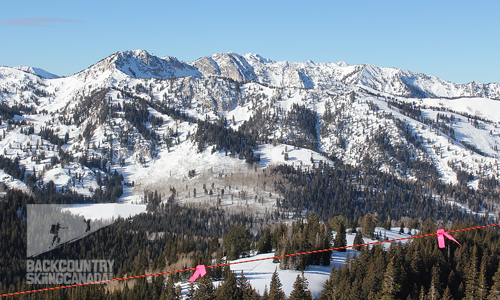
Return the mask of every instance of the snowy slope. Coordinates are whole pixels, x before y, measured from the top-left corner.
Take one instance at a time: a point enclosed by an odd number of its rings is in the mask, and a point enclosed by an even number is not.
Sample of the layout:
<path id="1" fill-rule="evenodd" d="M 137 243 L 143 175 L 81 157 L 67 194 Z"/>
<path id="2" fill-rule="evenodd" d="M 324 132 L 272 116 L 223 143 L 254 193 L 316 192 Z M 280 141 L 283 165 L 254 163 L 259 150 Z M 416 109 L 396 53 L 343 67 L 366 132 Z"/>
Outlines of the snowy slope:
<path id="1" fill-rule="evenodd" d="M 40 68 L 25 66 L 17 66 L 15 68 L 28 73 L 38 76 L 42 78 L 49 79 L 53 79 L 61 77 L 59 76 L 54 74 L 46 71 Z"/>
<path id="2" fill-rule="evenodd" d="M 277 269 L 284 293 L 288 296 L 293 289 L 293 284 L 296 279 L 297 275 L 301 275 L 302 271 L 288 270 L 281 270 L 278 263 L 273 263 L 273 259 L 266 259 L 276 255 L 273 251 L 272 253 L 260 254 L 232 261 L 231 270 L 239 276 L 242 272 L 253 287 L 262 295 L 265 289 L 269 290 L 272 275 Z M 351 258 L 355 256 L 359 256 L 360 252 L 350 247 L 346 252 L 341 252 L 333 251 L 330 266 L 317 266 L 311 265 L 304 271 L 304 275 L 308 282 L 308 287 L 312 294 L 313 298 L 317 298 L 321 292 L 326 281 L 329 278 L 332 267 L 344 266 L 347 262 L 347 255 Z M 412 236 L 407 233 L 399 234 L 399 228 L 392 228 L 388 230 L 380 227 L 376 227 L 376 232 L 380 234 L 382 240 L 397 239 Z M 355 235 L 346 231 L 347 245 L 353 245 Z M 189 285 L 182 282 L 183 294 L 187 293 Z M 252 259 L 265 259 L 260 261 L 240 263 Z M 364 239 L 365 243 L 375 242 L 378 240 Z M 383 243 L 384 247 L 388 249 L 391 243 Z M 408 239 L 400 242 L 407 243 Z"/>
<path id="3" fill-rule="evenodd" d="M 221 204 L 230 209 L 241 210 L 258 203 L 256 210 L 261 213 L 274 207 L 277 195 L 258 176 L 258 172 L 278 164 L 288 164 L 295 167 L 310 168 L 321 161 L 328 162 L 328 157 L 334 157 L 355 166 L 368 159 L 380 170 L 411 180 L 418 178 L 418 171 L 408 167 L 401 154 L 434 164 L 444 182 L 457 184 L 457 171 L 469 172 L 474 178 L 468 185 L 477 189 L 479 180 L 499 175 L 500 117 L 499 84 L 472 83 L 464 85 L 447 82 L 434 77 L 395 68 L 385 68 L 372 65 L 349 65 L 345 63 L 277 62 L 254 54 L 218 53 L 186 64 L 172 57 L 159 57 L 142 50 L 115 53 L 73 76 L 49 79 L 36 76 L 36 69 L 0 67 L 0 103 L 12 109 L 2 110 L 2 117 L 17 122 L 13 127 L 2 121 L 0 128 L 0 152 L 12 159 L 18 157 L 28 173 L 37 173 L 40 185 L 51 181 L 61 190 L 69 189 L 84 195 L 91 195 L 98 186 L 97 177 L 115 169 L 123 175 L 126 184 L 122 201 L 140 203 L 144 191 L 158 190 L 166 200 L 170 194 L 170 187 L 176 187 L 178 201 L 215 203 L 216 198 L 201 193 L 203 183 L 214 183 L 214 191 L 228 190 L 230 185 L 224 176 L 231 176 L 241 181 L 222 197 Z M 197 130 L 196 122 L 176 119 L 161 109 L 174 109 L 196 120 L 227 118 L 228 127 L 236 130 L 247 121 L 254 120 L 264 142 L 254 152 L 262 157 L 259 166 L 249 166 L 241 159 L 227 155 L 223 151 L 212 153 L 212 147 L 205 147 L 200 153 L 193 137 Z M 310 145 L 291 146 L 298 139 L 299 126 L 287 124 L 295 105 L 301 106 L 316 118 L 316 141 Z M 123 111 L 124 105 L 136 105 L 139 98 L 148 101 L 147 114 L 163 121 L 159 126 L 145 121 L 144 129 L 159 136 L 158 140 L 148 139 Z M 82 166 L 77 160 L 84 156 L 107 160 L 106 170 Z M 436 129 L 428 120 L 437 120 L 439 114 L 453 117 L 453 122 L 438 121 L 454 130 L 453 136 L 441 127 Z M 408 115 L 390 101 L 405 103 L 421 113 L 418 117 Z M 41 138 L 41 131 L 48 128 L 65 143 L 59 147 L 55 139 Z M 414 146 L 402 130 L 401 121 L 422 146 Z M 60 163 L 61 151 L 72 156 L 71 162 Z M 381 141 L 400 151 L 393 153 L 384 148 Z M 190 178 L 187 174 L 193 170 L 197 176 Z M 199 195 L 193 197 L 195 187 Z"/>

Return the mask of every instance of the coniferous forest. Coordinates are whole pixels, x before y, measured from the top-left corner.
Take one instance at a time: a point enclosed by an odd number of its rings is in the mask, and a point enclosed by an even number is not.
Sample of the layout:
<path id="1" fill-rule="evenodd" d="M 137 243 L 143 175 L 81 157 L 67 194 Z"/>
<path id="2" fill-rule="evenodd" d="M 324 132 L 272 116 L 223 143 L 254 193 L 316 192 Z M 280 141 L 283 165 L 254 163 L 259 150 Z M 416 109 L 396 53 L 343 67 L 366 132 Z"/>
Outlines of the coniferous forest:
<path id="1" fill-rule="evenodd" d="M 387 225 L 368 214 L 358 219 L 345 216 L 336 216 L 324 222 L 318 215 L 311 213 L 304 219 L 299 218 L 291 224 L 269 222 L 265 227 L 263 221 L 244 214 L 227 215 L 222 210 L 180 206 L 172 203 L 164 203 L 157 206 L 153 212 L 136 216 L 132 221 L 122 219 L 78 241 L 41 255 L 38 259 L 90 259 L 96 257 L 115 259 L 114 272 L 117 277 L 194 267 L 199 264 L 209 265 L 224 262 L 224 256 L 232 259 L 247 255 L 251 249 L 263 253 L 274 250 L 279 255 L 346 245 L 341 234 L 332 240 L 332 230 L 337 232 L 359 226 L 364 236 L 373 235 L 374 226 Z M 493 228 L 454 233 L 461 246 L 449 242 L 445 249 L 438 249 L 435 237 L 418 239 L 406 244 L 394 243 L 386 250 L 381 246 L 361 247 L 355 256 L 350 256 L 343 267 L 334 267 L 319 299 L 497 299 L 500 289 L 500 233 Z M 10 189 L 0 203 L 0 228 L 2 257 L 0 285 L 0 292 L 4 293 L 43 287 L 27 285 L 25 281 L 26 217 L 26 204 L 38 203 L 35 197 Z M 169 276 L 156 276 L 152 280 L 142 279 L 134 280 L 134 284 L 116 286 L 111 289 L 101 285 L 46 292 L 42 295 L 46 299 L 180 299 L 180 291 L 174 283 L 185 282 L 191 273 L 176 273 Z M 243 274 L 235 274 L 226 267 L 209 269 L 208 274 L 191 287 L 187 296 L 192 299 L 285 299 L 278 273 L 274 274 L 267 290 L 260 296 Z M 282 269 L 304 270 L 310 264 L 329 265 L 330 252 L 278 260 Z M 305 278 L 298 276 L 288 299 L 312 299 Z M 413 221 L 422 233 L 436 233 L 436 220 L 430 218 L 421 224 Z M 447 230 L 476 226 L 475 223 L 456 221 Z M 40 299 L 41 293 L 12 299 Z"/>

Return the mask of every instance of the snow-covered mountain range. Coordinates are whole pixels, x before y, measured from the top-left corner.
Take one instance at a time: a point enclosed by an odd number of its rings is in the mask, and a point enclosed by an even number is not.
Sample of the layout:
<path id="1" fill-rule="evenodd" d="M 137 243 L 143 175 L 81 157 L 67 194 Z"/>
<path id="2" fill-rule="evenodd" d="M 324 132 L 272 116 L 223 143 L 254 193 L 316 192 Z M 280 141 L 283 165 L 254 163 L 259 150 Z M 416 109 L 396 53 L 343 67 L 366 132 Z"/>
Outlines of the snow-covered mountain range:
<path id="1" fill-rule="evenodd" d="M 194 137 L 198 129 L 197 120 L 225 120 L 227 128 L 237 130 L 244 124 L 248 130 L 259 135 L 259 143 L 255 153 L 260 155 L 260 162 L 254 169 L 283 164 L 306 167 L 336 157 L 355 167 L 368 162 L 380 170 L 410 180 L 422 177 L 421 171 L 411 162 L 422 161 L 434 166 L 443 182 L 480 188 L 481 179 L 497 179 L 500 172 L 499 159 L 500 83 L 481 83 L 455 84 L 435 77 L 396 68 L 386 68 L 373 65 L 349 65 L 345 62 L 327 63 L 274 61 L 254 54 L 219 53 L 190 62 L 182 62 L 173 57 L 158 57 L 143 50 L 117 52 L 73 76 L 62 77 L 31 67 L 0 67 L 0 111 L 2 115 L 0 150 L 6 158 L 17 159 L 26 172 L 36 174 L 39 186 L 53 182 L 58 189 L 69 189 L 88 196 L 103 185 L 100 178 L 108 176 L 115 170 L 123 174 L 126 185 L 122 201 L 140 202 L 145 190 L 155 190 L 168 195 L 171 187 L 177 188 L 178 201 L 206 201 L 207 197 L 191 197 L 193 187 L 201 191 L 203 182 L 223 183 L 223 175 L 231 174 L 241 176 L 237 189 L 257 195 L 269 190 L 257 188 L 259 180 L 245 161 L 207 145 L 199 145 Z M 19 180 L 6 174 L 2 180 L 8 185 L 19 186 Z M 226 204 L 230 207 L 235 203 L 228 199 Z M 274 201 L 270 200 L 266 207 L 273 206 Z"/>

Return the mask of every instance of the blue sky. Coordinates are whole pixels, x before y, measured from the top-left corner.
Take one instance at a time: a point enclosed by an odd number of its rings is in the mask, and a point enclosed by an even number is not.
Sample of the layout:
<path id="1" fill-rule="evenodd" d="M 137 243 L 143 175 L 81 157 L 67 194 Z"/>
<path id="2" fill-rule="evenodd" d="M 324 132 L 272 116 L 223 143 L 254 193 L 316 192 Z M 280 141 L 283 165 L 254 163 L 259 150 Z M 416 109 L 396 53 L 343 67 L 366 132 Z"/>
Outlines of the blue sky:
<path id="1" fill-rule="evenodd" d="M 82 70 L 115 52 L 136 49 L 144 49 L 159 56 L 174 56 L 184 61 L 190 61 L 219 52 L 257 53 L 273 60 L 332 62 L 344 61 L 350 64 L 370 63 L 387 67 L 398 67 L 439 77 L 446 80 L 461 83 L 473 81 L 488 82 L 500 82 L 500 1 L 323 1 L 164 1 L 143 0 L 139 1 L 63 1 L 47 0 L 43 1 L 3 1 L 0 13 L 0 34 L 2 42 L 0 49 L 0 65 L 8 66 L 25 65 L 39 67 L 60 75 L 70 75 Z"/>

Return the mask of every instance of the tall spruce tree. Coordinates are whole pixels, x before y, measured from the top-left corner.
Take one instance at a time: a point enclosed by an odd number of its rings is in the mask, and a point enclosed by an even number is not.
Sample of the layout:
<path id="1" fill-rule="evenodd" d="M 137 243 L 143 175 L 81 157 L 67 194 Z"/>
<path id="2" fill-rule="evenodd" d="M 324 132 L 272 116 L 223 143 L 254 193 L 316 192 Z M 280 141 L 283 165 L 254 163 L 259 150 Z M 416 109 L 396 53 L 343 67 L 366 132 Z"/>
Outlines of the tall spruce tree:
<path id="1" fill-rule="evenodd" d="M 401 288 L 401 284 L 399 282 L 399 273 L 397 263 L 394 257 L 387 266 L 386 270 L 382 284 L 382 299 L 387 300 L 393 299 L 397 299 L 396 295 L 398 294 Z"/>
<path id="2" fill-rule="evenodd" d="M 279 276 L 276 268 L 271 279 L 269 293 L 269 300 L 285 300 L 286 298 L 283 290 L 282 289 L 282 284 L 279 278 Z"/>
<path id="3" fill-rule="evenodd" d="M 227 258 L 230 260 L 237 259 L 244 252 L 250 250 L 250 234 L 244 225 L 239 225 L 231 228 L 224 239 L 223 244 L 227 252 Z"/>
<path id="4" fill-rule="evenodd" d="M 262 300 L 269 300 L 269 294 L 268 289 L 266 284 L 262 298 Z"/>
<path id="5" fill-rule="evenodd" d="M 260 300 L 261 298 L 260 296 L 257 292 L 251 285 L 248 279 L 244 276 L 243 271 L 242 271 L 240 276 L 237 279 L 237 285 L 242 294 L 242 295 L 241 299 L 246 300 Z"/>
<path id="6" fill-rule="evenodd" d="M 362 226 L 362 231 L 363 237 L 368 238 L 372 238 L 374 237 L 375 223 L 371 214 L 367 213 L 363 218 L 361 226 Z"/>
<path id="7" fill-rule="evenodd" d="M 211 279 L 210 280 L 210 276 L 205 276 L 200 279 L 198 279 L 198 287 L 196 291 L 193 299 L 196 300 L 212 300 L 216 299 L 215 290 L 214 286 Z"/>
<path id="8" fill-rule="evenodd" d="M 271 233 L 269 228 L 266 228 L 263 235 L 259 241 L 257 245 L 258 254 L 259 253 L 268 253 L 272 251 L 272 246 Z"/>
<path id="9" fill-rule="evenodd" d="M 296 280 L 293 285 L 293 289 L 288 299 L 289 300 L 308 300 L 308 299 L 312 300 L 312 295 L 310 291 L 308 289 L 308 284 L 307 280 L 304 276 L 304 273 L 302 273 L 302 276 L 298 274 Z"/>
<path id="10" fill-rule="evenodd" d="M 486 300 L 488 296 L 488 290 L 489 290 L 486 271 L 487 273 L 487 261 L 488 255 L 486 250 L 484 253 L 481 261 L 479 275 L 477 285 L 477 299 L 480 300 Z"/>
<path id="11" fill-rule="evenodd" d="M 452 300 L 453 298 L 452 294 L 451 293 L 450 289 L 447 285 L 447 287 L 444 292 L 442 297 L 441 300 Z"/>
<path id="12" fill-rule="evenodd" d="M 345 222 L 340 222 L 336 236 L 334 242 L 334 247 L 336 248 L 340 247 L 344 247 L 347 245 L 346 234 L 346 229 L 344 223 Z M 344 249 L 337 250 L 337 251 L 344 252 L 346 251 L 345 247 Z"/>
<path id="13" fill-rule="evenodd" d="M 242 299 L 242 292 L 239 288 L 237 284 L 237 280 L 235 275 L 234 272 L 230 271 L 228 275 L 227 275 L 223 284 L 218 288 L 217 293 L 217 299 L 224 300 L 238 299 Z"/>
<path id="14" fill-rule="evenodd" d="M 498 268 L 498 269 L 493 277 L 493 285 L 489 293 L 488 300 L 500 300 L 500 262 Z"/>
<path id="15" fill-rule="evenodd" d="M 476 300 L 478 295 L 478 263 L 477 246 L 475 245 L 473 249 L 472 255 L 470 259 L 470 262 L 468 266 L 466 274 L 465 293 L 463 300 Z"/>
<path id="16" fill-rule="evenodd" d="M 427 297 L 430 300 L 435 300 L 440 299 L 440 293 L 441 289 L 439 276 L 439 270 L 437 266 L 433 266 L 432 269 L 431 274 L 432 272 L 431 279 L 431 283 Z"/>
<path id="17" fill-rule="evenodd" d="M 362 237 L 362 235 L 359 230 L 356 233 L 353 243 L 355 244 L 353 245 L 359 245 L 364 243 L 364 241 Z M 356 250 L 360 251 L 362 247 L 363 246 L 359 246 L 355 247 Z"/>

